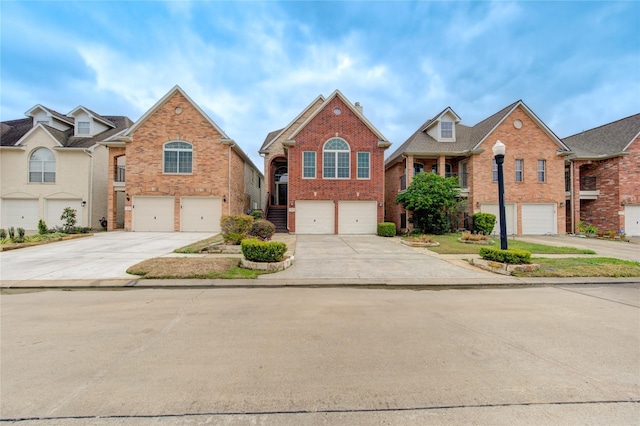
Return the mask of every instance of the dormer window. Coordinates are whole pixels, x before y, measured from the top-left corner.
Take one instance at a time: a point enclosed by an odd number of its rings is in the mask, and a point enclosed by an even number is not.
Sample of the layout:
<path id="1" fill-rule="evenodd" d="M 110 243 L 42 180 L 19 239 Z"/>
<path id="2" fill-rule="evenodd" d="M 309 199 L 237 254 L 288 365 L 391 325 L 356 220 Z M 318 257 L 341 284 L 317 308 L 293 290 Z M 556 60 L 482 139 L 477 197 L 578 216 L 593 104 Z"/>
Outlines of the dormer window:
<path id="1" fill-rule="evenodd" d="M 81 121 L 77 122 L 77 134 L 80 135 L 90 135 L 90 131 L 91 123 L 88 121 Z"/>
<path id="2" fill-rule="evenodd" d="M 447 121 L 444 121 L 440 122 L 440 138 L 443 139 L 452 139 L 453 137 L 453 122 Z"/>
<path id="3" fill-rule="evenodd" d="M 49 125 L 49 120 L 38 120 L 36 124 L 40 124 Z"/>

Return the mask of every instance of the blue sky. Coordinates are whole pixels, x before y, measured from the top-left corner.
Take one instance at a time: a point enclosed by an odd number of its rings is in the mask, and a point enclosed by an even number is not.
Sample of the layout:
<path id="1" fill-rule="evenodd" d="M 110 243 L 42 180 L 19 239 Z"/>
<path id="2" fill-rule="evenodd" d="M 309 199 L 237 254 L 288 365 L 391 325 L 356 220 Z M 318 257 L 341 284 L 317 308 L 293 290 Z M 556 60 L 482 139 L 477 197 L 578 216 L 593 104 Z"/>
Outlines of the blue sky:
<path id="1" fill-rule="evenodd" d="M 16 2 L 3 0 L 0 6 L 1 33 L 0 120 L 22 118 L 26 110 L 39 103 L 65 114 L 80 104 L 104 115 L 126 115 L 135 121 L 177 83 L 262 168 L 262 159 L 256 154 L 267 133 L 287 124 L 316 97 L 339 89 L 353 102 L 360 101 L 367 117 L 393 144 L 389 153 L 401 144 L 420 124 L 450 105 L 466 125 L 472 125 L 521 98 L 558 136 L 564 137 L 640 112 L 640 1 L 540 2 L 388 2 L 239 2 L 169 1 Z"/>

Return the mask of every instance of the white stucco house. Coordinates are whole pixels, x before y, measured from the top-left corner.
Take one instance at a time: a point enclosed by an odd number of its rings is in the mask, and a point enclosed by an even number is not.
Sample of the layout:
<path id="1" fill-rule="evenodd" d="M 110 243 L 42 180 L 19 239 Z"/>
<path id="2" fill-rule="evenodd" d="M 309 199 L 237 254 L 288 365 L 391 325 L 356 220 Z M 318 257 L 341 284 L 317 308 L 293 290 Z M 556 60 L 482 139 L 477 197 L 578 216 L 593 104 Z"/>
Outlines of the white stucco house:
<path id="1" fill-rule="evenodd" d="M 49 228 L 62 224 L 60 217 L 65 207 L 71 207 L 77 211 L 77 226 L 102 229 L 100 220 L 107 215 L 107 192 L 109 175 L 107 148 L 98 144 L 119 135 L 133 124 L 129 118 L 122 116 L 102 116 L 80 105 L 65 115 L 41 105 L 37 105 L 25 112 L 26 118 L 0 122 L 0 228 L 21 227 L 28 231 L 37 230 L 38 221 L 43 218 Z"/>

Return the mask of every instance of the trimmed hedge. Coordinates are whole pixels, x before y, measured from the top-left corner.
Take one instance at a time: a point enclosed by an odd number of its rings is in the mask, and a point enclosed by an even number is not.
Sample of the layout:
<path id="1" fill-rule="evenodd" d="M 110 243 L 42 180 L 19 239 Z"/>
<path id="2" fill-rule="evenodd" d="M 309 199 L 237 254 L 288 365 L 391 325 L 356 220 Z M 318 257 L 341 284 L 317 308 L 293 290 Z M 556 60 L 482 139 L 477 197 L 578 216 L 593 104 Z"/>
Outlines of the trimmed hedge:
<path id="1" fill-rule="evenodd" d="M 270 240 L 274 234 L 276 229 L 274 224 L 268 220 L 262 219 L 256 219 L 253 224 L 248 234 L 259 238 L 264 241 Z"/>
<path id="2" fill-rule="evenodd" d="M 526 250 L 514 249 L 502 250 L 498 248 L 488 247 L 484 247 L 480 249 L 479 253 L 482 259 L 510 264 L 527 264 L 531 263 L 531 252 Z"/>
<path id="3" fill-rule="evenodd" d="M 381 222 L 383 223 L 378 223 L 377 228 L 377 233 L 379 236 L 388 237 L 392 237 L 396 235 L 396 226 L 394 222 Z"/>
<path id="4" fill-rule="evenodd" d="M 278 262 L 282 260 L 287 249 L 286 243 L 273 241 L 271 242 L 265 242 L 254 239 L 244 239 L 241 243 L 241 249 L 244 256 L 247 260 L 257 262 Z"/>
<path id="5" fill-rule="evenodd" d="M 489 213 L 483 213 L 479 212 L 474 214 L 473 215 L 473 231 L 477 233 L 481 233 L 487 235 L 491 234 L 496 223 L 496 215 Z"/>

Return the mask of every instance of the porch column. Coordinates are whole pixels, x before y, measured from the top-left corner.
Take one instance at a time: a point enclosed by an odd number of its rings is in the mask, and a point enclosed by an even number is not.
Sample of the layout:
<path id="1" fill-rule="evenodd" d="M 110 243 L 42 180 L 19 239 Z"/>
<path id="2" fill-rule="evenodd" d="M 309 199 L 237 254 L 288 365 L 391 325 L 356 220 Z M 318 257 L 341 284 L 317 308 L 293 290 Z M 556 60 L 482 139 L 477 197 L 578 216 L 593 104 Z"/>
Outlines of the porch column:
<path id="1" fill-rule="evenodd" d="M 406 183 L 407 187 L 411 184 L 413 177 L 413 170 L 414 158 L 412 154 L 408 154 L 405 160 L 406 164 L 405 174 L 406 178 Z"/>
<path id="2" fill-rule="evenodd" d="M 579 161 L 571 161 L 571 174 L 572 178 L 571 187 L 572 216 L 572 231 L 574 234 L 578 233 L 578 222 L 581 220 L 580 217 L 580 166 L 585 162 Z"/>
<path id="3" fill-rule="evenodd" d="M 438 174 L 443 177 L 447 176 L 446 175 L 446 160 L 445 156 L 439 156 L 438 159 Z"/>

